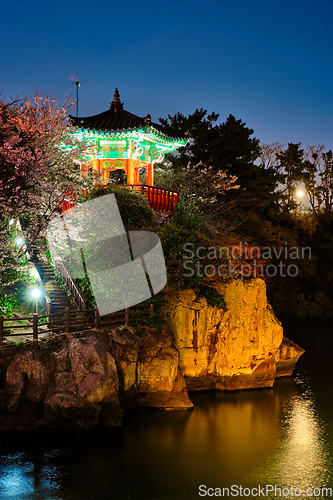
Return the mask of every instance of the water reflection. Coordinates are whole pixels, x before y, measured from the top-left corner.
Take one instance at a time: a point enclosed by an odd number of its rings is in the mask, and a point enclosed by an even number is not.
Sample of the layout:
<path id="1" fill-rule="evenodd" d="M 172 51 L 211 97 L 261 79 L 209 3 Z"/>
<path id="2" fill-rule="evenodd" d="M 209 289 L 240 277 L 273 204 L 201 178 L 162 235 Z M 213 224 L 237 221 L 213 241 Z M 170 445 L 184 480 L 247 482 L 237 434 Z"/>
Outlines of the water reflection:
<path id="1" fill-rule="evenodd" d="M 0 475 L 0 495 L 3 499 L 27 500 L 31 499 L 66 500 L 99 500 L 103 499 L 122 500 L 190 500 L 198 498 L 198 487 L 202 484 L 215 488 L 242 485 L 275 484 L 294 488 L 323 487 L 329 484 L 329 467 L 332 462 L 327 451 L 324 424 L 318 417 L 313 394 L 295 383 L 290 379 L 278 380 L 273 389 L 231 393 L 204 393 L 191 395 L 195 408 L 193 412 L 163 412 L 143 410 L 135 410 L 125 415 L 122 427 L 111 431 L 85 434 L 60 433 L 37 438 L 20 438 L 3 456 L 3 469 Z M 16 447 L 24 452 L 16 453 L 12 448 Z"/>
<path id="2" fill-rule="evenodd" d="M 324 423 L 319 419 L 316 409 L 314 395 L 308 390 L 302 394 L 296 395 L 287 401 L 285 411 L 285 417 L 282 424 L 281 437 L 277 446 L 260 468 L 250 476 L 258 484 L 268 484 L 277 485 L 281 488 L 298 488 L 304 492 L 309 488 L 320 488 L 332 486 L 331 479 L 331 472 L 332 460 L 329 456 L 329 452 L 324 429 Z M 327 498 L 317 494 L 316 498 Z"/>
<path id="3" fill-rule="evenodd" d="M 47 454 L 41 454 L 37 448 L 35 454 L 25 453 L 13 454 L 9 454 L 1 461 L 2 469 L 0 476 L 0 487 L 1 499 L 23 500 L 45 498 L 49 500 L 58 500 L 62 499 L 57 494 L 59 487 L 59 476 L 61 472 L 61 466 L 49 466 L 45 464 Z"/>

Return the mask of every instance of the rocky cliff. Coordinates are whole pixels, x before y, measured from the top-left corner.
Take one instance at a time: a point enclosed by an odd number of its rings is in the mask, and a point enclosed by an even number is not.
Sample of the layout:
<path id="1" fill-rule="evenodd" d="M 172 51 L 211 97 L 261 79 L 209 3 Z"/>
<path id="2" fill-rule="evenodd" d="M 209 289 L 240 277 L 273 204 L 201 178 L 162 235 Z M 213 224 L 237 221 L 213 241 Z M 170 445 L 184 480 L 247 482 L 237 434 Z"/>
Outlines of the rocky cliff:
<path id="1" fill-rule="evenodd" d="M 166 409 L 188 409 L 193 407 L 185 388 L 185 380 L 179 368 L 179 354 L 173 343 L 172 336 L 161 333 L 155 333 L 150 329 L 140 338 L 135 335 L 132 328 L 119 327 L 109 332 L 87 332 L 78 334 L 73 338 L 68 338 L 64 335 L 48 336 L 36 346 L 29 347 L 22 351 L 12 347 L 10 352 L 4 353 L 0 360 L 1 381 L 0 392 L 1 416 L 1 432 L 13 431 L 35 430 L 39 428 L 72 427 L 89 429 L 99 425 L 105 427 L 120 425 L 123 409 L 137 405 L 150 406 Z"/>
<path id="2" fill-rule="evenodd" d="M 175 344 L 180 354 L 180 367 L 185 377 L 187 388 L 191 390 L 208 389 L 234 390 L 267 387 L 272 387 L 276 377 L 291 374 L 297 360 L 304 351 L 287 339 L 283 339 L 283 328 L 275 316 L 267 301 L 265 283 L 260 278 L 248 281 L 234 280 L 227 284 L 215 285 L 216 289 L 225 298 L 226 310 L 209 305 L 204 297 L 197 296 L 193 290 L 184 290 L 170 296 L 168 315 L 169 326 L 175 337 Z"/>
<path id="3" fill-rule="evenodd" d="M 123 410 L 137 405 L 155 407 L 168 410 L 193 408 L 187 390 L 213 389 L 232 390 L 272 387 L 276 376 L 291 375 L 296 362 L 303 350 L 283 337 L 283 331 L 267 302 L 265 283 L 259 279 L 247 282 L 235 281 L 220 287 L 218 291 L 224 295 L 227 308 L 223 310 L 208 304 L 205 298 L 197 295 L 193 290 L 185 290 L 169 295 L 167 311 L 168 329 L 160 330 L 146 327 L 138 336 L 133 328 L 120 327 L 77 333 L 71 339 L 63 335 L 47 335 L 36 345 L 25 346 L 24 350 L 9 345 L 1 347 L 0 368 L 0 416 L 2 432 L 32 430 L 44 427 L 74 427 L 88 429 L 95 427 L 120 425 Z"/>

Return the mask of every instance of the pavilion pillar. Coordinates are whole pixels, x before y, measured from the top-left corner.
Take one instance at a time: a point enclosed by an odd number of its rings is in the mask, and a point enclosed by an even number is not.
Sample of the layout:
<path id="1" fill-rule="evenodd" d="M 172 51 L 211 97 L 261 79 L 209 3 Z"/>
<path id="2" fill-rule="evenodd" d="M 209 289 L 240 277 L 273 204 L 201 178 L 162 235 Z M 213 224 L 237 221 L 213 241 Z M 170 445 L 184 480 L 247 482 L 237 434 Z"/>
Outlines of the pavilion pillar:
<path id="1" fill-rule="evenodd" d="M 135 177 L 134 160 L 132 159 L 128 159 L 127 158 L 126 163 L 127 184 L 135 184 Z"/>
<path id="2" fill-rule="evenodd" d="M 134 169 L 134 184 L 137 184 L 135 185 L 139 184 L 139 170 L 140 170 L 138 167 Z"/>
<path id="3" fill-rule="evenodd" d="M 100 175 L 101 169 L 101 163 L 100 159 L 94 159 L 93 162 L 93 169 L 97 171 Z"/>
<path id="4" fill-rule="evenodd" d="M 146 168 L 146 184 L 152 186 L 154 185 L 154 175 L 153 164 L 151 163 L 149 163 Z"/>

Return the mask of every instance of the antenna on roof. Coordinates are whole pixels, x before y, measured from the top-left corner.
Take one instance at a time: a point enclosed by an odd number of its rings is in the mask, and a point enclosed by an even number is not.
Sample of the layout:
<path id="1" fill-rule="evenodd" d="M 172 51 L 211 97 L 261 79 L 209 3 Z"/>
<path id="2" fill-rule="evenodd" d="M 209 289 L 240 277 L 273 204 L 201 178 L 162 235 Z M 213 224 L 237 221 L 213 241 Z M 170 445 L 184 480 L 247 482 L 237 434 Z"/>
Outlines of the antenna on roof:
<path id="1" fill-rule="evenodd" d="M 81 85 L 82 83 L 78 81 L 78 78 L 74 83 L 73 79 L 74 78 L 71 78 L 72 82 L 72 84 L 75 84 L 77 86 L 77 90 L 76 105 L 76 117 L 78 117 L 78 99 L 79 101 L 78 94 L 78 89 Z"/>

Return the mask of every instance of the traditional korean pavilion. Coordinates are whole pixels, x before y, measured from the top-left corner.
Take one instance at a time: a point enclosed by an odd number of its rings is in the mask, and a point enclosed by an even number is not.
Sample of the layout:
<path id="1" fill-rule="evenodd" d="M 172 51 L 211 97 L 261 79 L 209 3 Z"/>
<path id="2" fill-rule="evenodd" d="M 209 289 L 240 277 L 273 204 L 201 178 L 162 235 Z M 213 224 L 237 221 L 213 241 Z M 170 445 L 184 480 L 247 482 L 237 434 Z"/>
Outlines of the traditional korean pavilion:
<path id="1" fill-rule="evenodd" d="M 116 88 L 110 108 L 102 113 L 88 117 L 69 117 L 73 125 L 77 127 L 77 133 L 81 139 L 87 142 L 91 147 L 89 154 L 83 161 L 81 165 L 81 173 L 87 173 L 91 168 L 99 173 L 105 181 L 109 178 L 111 170 L 123 169 L 127 176 L 127 185 L 139 185 L 139 171 L 142 167 L 146 167 L 146 185 L 154 187 L 154 163 L 161 161 L 166 153 L 169 153 L 185 145 L 189 141 L 188 133 L 165 128 L 158 124 L 152 122 L 150 114 L 145 117 L 139 117 L 123 109 L 118 89 Z"/>

